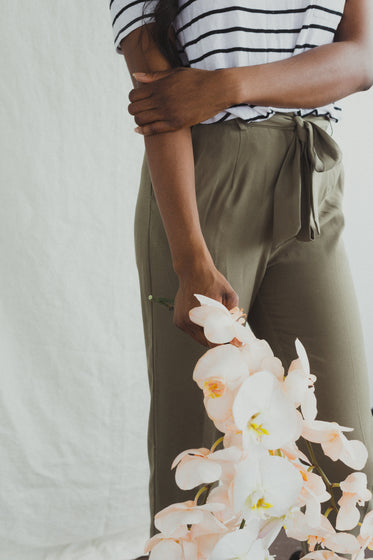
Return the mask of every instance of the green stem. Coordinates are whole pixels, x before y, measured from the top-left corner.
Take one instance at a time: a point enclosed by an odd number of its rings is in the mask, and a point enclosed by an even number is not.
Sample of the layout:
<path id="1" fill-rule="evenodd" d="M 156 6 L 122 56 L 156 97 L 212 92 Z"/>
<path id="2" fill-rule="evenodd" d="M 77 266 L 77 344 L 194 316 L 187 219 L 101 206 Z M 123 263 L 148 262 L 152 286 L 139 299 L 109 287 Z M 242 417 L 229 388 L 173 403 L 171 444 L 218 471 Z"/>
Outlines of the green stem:
<path id="1" fill-rule="evenodd" d="M 211 483 L 205 486 L 206 490 L 205 495 L 203 497 L 201 505 L 205 505 L 213 483 Z"/>
<path id="2" fill-rule="evenodd" d="M 334 510 L 338 512 L 339 511 L 336 503 L 335 500 L 332 488 L 333 488 L 332 484 L 323 470 L 318 463 L 313 448 L 311 444 L 312 443 L 307 440 L 305 440 L 312 462 L 317 470 L 318 470 L 326 485 L 331 496 L 330 500 Z"/>
<path id="3" fill-rule="evenodd" d="M 311 442 L 307 440 L 305 440 L 309 451 L 312 462 L 319 471 L 327 486 L 331 488 L 331 483 L 327 477 L 327 476 L 319 465 L 316 458 Z"/>
<path id="4" fill-rule="evenodd" d="M 329 507 L 326 511 L 324 515 L 326 516 L 324 517 L 328 517 L 329 513 L 334 509 L 333 507 Z"/>
<path id="5" fill-rule="evenodd" d="M 224 440 L 224 436 L 223 436 L 219 438 L 215 441 L 210 450 L 210 453 L 213 453 L 215 449 L 219 444 L 221 442 Z"/>
<path id="6" fill-rule="evenodd" d="M 205 485 L 201 487 L 198 491 L 194 499 L 194 500 L 197 506 L 198 499 L 202 493 L 208 489 L 208 487 L 209 486 Z"/>
<path id="7" fill-rule="evenodd" d="M 202 494 L 204 491 L 205 493 L 201 505 L 205 504 L 210 491 L 213 483 L 209 483 L 209 484 L 202 486 L 198 491 L 194 499 L 194 500 L 197 505 L 198 499 Z M 215 441 L 210 450 L 211 453 L 213 453 L 215 449 L 224 438 L 224 436 L 222 436 Z"/>
<path id="8" fill-rule="evenodd" d="M 150 300 L 165 306 L 170 310 L 173 310 L 174 308 L 174 300 L 172 299 L 161 297 L 156 297 L 149 293 L 148 298 Z"/>

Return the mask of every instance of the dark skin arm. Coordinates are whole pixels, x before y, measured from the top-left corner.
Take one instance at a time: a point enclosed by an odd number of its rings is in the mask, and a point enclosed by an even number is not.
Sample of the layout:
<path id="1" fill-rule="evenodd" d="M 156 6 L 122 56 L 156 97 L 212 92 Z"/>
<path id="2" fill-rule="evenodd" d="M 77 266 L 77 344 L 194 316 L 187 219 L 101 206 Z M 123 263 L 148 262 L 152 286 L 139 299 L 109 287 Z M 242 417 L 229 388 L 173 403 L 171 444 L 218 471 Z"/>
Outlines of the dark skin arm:
<path id="1" fill-rule="evenodd" d="M 206 340 L 201 327 L 189 320 L 189 309 L 200 305 L 194 293 L 202 294 L 220 301 L 230 309 L 238 305 L 238 297 L 227 280 L 216 268 L 202 233 L 200 223 L 196 198 L 194 168 L 194 159 L 190 126 L 180 130 L 144 138 L 147 159 L 154 192 L 161 215 L 172 257 L 173 267 L 178 277 L 179 286 L 175 299 L 173 320 L 175 325 L 190 335 L 197 341 L 208 347 L 216 346 Z M 152 40 L 148 32 L 150 24 L 143 25 L 143 34 L 140 27 L 134 30 L 121 41 L 121 49 L 131 75 L 136 67 L 148 71 L 160 71 L 172 68 Z M 144 86 L 132 78 L 136 92 Z M 154 296 L 172 297 L 170 294 L 154 294 Z"/>
<path id="2" fill-rule="evenodd" d="M 130 92 L 128 111 L 134 116 L 140 132 L 146 136 L 183 128 L 203 121 L 234 104 L 249 103 L 264 106 L 299 108 L 311 108 L 327 105 L 354 93 L 367 90 L 373 85 L 373 0 L 346 0 L 345 9 L 333 43 L 316 47 L 283 60 L 264 64 L 215 70 L 207 70 L 179 67 L 165 72 L 151 73 L 144 77 L 138 77 L 145 87 Z M 140 65 L 135 70 L 146 72 Z"/>

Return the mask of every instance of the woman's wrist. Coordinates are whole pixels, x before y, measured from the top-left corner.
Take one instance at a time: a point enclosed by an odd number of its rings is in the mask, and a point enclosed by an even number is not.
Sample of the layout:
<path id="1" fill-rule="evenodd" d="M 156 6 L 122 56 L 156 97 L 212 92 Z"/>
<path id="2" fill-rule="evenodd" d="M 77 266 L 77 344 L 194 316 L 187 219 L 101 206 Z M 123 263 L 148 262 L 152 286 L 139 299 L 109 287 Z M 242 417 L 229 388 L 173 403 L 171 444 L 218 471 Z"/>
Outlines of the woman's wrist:
<path id="1" fill-rule="evenodd" d="M 175 272 L 179 278 L 184 277 L 192 272 L 194 273 L 199 270 L 215 269 L 215 266 L 212 257 L 206 245 L 202 245 L 197 247 L 191 248 L 173 258 L 173 267 Z"/>
<path id="2" fill-rule="evenodd" d="M 248 67 L 231 67 L 217 70 L 217 79 L 220 80 L 219 90 L 221 91 L 222 99 L 226 100 L 226 108 L 242 103 L 247 103 L 248 101 L 247 81 Z"/>

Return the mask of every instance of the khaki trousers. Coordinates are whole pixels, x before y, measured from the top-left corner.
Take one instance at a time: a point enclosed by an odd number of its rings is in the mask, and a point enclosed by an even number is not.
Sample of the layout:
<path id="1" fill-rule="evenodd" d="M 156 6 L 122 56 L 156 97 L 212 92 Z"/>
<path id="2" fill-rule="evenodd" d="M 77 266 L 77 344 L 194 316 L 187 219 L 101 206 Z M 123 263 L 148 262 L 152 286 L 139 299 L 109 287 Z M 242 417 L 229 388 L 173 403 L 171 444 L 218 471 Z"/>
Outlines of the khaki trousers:
<path id="1" fill-rule="evenodd" d="M 368 478 L 368 486 L 373 492 L 373 422 L 370 408 L 369 383 L 363 337 L 356 297 L 342 236 L 345 221 L 342 209 L 344 186 L 344 172 L 341 151 L 330 132 L 330 123 L 327 117 L 278 112 L 266 121 L 247 123 L 239 118 L 219 123 L 199 124 L 192 127 L 197 202 L 202 230 L 216 267 L 225 276 L 239 296 L 239 305 L 247 314 L 248 323 L 257 337 L 266 339 L 286 370 L 296 356 L 295 339 L 299 338 L 305 347 L 310 361 L 311 372 L 317 376 L 318 420 L 333 421 L 355 429 L 346 437 L 363 441 L 368 448 L 369 458 L 364 469 Z M 148 295 L 174 298 L 178 288 L 178 279 L 173 269 L 169 247 L 152 186 L 145 153 L 143 163 L 134 224 L 136 258 L 139 276 L 149 383 L 151 397 L 148 428 L 150 523 L 150 537 L 156 533 L 152 518 L 158 511 L 172 503 L 194 498 L 197 490 L 183 491 L 177 487 L 171 464 L 178 453 L 188 448 L 209 447 L 221 434 L 206 415 L 201 391 L 191 377 L 198 358 L 208 350 L 173 324 L 173 313 L 164 306 L 148 301 Z M 314 443 L 317 458 L 332 482 L 339 482 L 353 470 L 339 461 L 335 462 L 324 456 L 319 445 Z M 371 503 L 366 505 L 365 512 L 373 508 Z"/>

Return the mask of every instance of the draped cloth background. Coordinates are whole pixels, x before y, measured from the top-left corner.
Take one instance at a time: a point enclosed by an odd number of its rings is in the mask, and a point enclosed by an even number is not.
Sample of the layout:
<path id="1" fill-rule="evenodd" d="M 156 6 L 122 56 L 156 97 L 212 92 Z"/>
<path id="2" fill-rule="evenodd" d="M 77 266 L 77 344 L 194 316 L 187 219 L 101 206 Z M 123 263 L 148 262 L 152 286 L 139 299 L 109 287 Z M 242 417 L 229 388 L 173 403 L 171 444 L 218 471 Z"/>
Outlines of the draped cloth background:
<path id="1" fill-rule="evenodd" d="M 133 218 L 143 152 L 143 138 L 133 133 L 134 121 L 127 111 L 128 93 L 132 86 L 123 58 L 114 51 L 108 3 L 97 0 L 64 0 L 23 2 L 19 0 L 3 0 L 0 37 L 1 57 L 0 108 L 1 123 L 0 208 L 0 558 L 5 560 L 125 560 L 140 553 L 148 532 L 148 516 L 146 434 L 149 399 L 137 276 L 133 244 Z M 370 367 L 373 368 L 373 299 L 372 295 L 373 265 L 369 257 L 372 243 L 373 162 L 370 157 L 373 123 L 371 112 L 373 92 L 369 90 L 346 99 L 344 121 L 333 128 L 343 150 L 346 170 L 345 238 L 357 287 Z"/>

